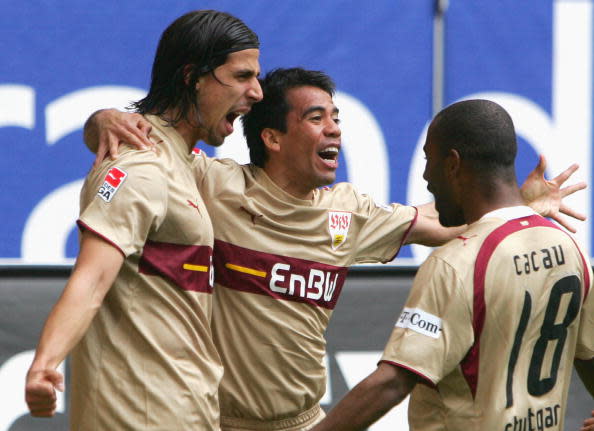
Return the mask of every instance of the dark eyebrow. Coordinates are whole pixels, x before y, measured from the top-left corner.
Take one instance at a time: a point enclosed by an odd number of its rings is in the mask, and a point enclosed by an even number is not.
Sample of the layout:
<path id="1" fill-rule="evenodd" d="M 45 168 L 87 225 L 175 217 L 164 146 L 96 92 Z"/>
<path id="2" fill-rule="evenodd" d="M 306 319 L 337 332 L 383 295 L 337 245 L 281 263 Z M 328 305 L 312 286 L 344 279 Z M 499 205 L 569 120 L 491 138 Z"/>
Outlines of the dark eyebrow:
<path id="1" fill-rule="evenodd" d="M 322 106 L 318 106 L 316 105 L 310 107 L 303 112 L 302 117 L 303 118 L 310 114 L 311 113 L 316 111 L 320 111 L 324 112 L 325 110 L 326 109 Z M 339 109 L 336 107 L 334 107 L 332 111 L 333 114 L 337 114 L 339 113 Z"/>
<path id="2" fill-rule="evenodd" d="M 236 76 L 241 76 L 245 77 L 250 76 L 256 76 L 256 77 L 260 75 L 260 74 L 259 70 L 257 73 L 252 69 L 240 69 L 234 72 Z"/>

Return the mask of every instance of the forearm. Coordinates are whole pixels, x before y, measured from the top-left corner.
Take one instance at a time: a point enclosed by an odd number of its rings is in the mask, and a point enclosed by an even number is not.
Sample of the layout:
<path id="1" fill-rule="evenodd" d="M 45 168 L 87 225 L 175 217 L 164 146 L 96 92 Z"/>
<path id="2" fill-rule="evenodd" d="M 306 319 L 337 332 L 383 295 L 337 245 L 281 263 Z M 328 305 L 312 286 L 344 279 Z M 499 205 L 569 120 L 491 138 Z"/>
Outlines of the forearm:
<path id="1" fill-rule="evenodd" d="M 341 400 L 337 406 L 331 410 L 323 422 L 314 428 L 313 431 L 333 431 L 362 430 L 367 428 L 381 417 L 402 400 L 396 396 L 395 390 L 389 388 L 371 387 L 366 380 L 359 384 Z"/>
<path id="2" fill-rule="evenodd" d="M 72 274 L 61 296 L 51 312 L 44 326 L 33 363 L 32 369 L 43 368 L 50 368 L 55 369 L 83 336 L 101 305 L 104 297 L 110 288 L 123 262 L 124 257 L 118 249 L 92 233 L 85 231 L 82 235 L 79 255 Z"/>
<path id="3" fill-rule="evenodd" d="M 452 227 L 443 227 L 439 221 L 439 214 L 435 209 L 434 202 L 416 206 L 418 212 L 416 221 L 406 241 L 407 245 L 413 243 L 433 247 L 440 246 L 455 238 L 463 233 L 467 229 L 467 225 Z"/>
<path id="4" fill-rule="evenodd" d="M 83 134 L 84 142 L 88 149 L 93 153 L 97 153 L 99 142 L 99 127 L 97 119 L 101 112 L 106 110 L 98 110 L 89 117 L 85 123 L 84 128 Z"/>
<path id="5" fill-rule="evenodd" d="M 357 385 L 330 411 L 325 419 L 312 430 L 315 431 L 346 431 L 363 430 L 383 416 L 393 407 L 401 402 L 408 394 L 416 382 L 415 376 L 400 368 L 386 364 L 380 364 L 377 370 Z"/>
<path id="6" fill-rule="evenodd" d="M 125 143 L 141 149 L 145 149 L 150 148 L 154 145 L 148 137 L 152 128 L 151 124 L 141 115 L 136 113 L 124 113 L 114 109 L 102 109 L 92 114 L 86 122 L 84 128 L 84 139 L 85 143 L 90 150 L 98 155 L 97 156 L 93 166 L 97 166 L 107 155 L 114 161 L 118 156 L 118 147 L 121 143 Z"/>
<path id="7" fill-rule="evenodd" d="M 74 273 L 67 284 L 62 295 L 50 313 L 42 331 L 32 368 L 50 368 L 54 369 L 61 363 L 71 350 L 80 340 L 88 328 L 102 302 L 103 296 L 98 294 L 96 284 L 86 278 L 85 274 Z M 94 283 L 90 285 L 86 283 Z"/>
<path id="8" fill-rule="evenodd" d="M 588 360 L 584 360 L 574 359 L 574 365 L 578 374 L 584 385 L 594 399 L 594 359 Z"/>
<path id="9" fill-rule="evenodd" d="M 440 225 L 433 228 L 431 232 L 424 232 L 423 234 L 415 235 L 411 234 L 407 240 L 407 243 L 414 243 L 430 247 L 438 247 L 459 236 L 466 231 L 467 227 L 466 225 L 462 226 L 452 227 L 447 228 Z"/>

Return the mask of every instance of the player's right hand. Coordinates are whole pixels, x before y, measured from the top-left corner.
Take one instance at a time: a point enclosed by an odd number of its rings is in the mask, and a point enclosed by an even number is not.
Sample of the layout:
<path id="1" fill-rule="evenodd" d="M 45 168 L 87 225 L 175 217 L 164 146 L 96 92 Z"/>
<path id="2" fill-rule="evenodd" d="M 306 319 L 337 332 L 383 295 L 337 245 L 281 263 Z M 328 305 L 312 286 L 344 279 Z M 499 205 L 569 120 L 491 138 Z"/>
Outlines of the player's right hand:
<path id="1" fill-rule="evenodd" d="M 56 390 L 64 392 L 64 379 L 62 374 L 55 370 L 51 369 L 42 369 L 38 370 L 30 369 L 26 376 L 25 399 L 32 416 L 39 417 L 51 417 L 55 414 L 56 408 Z"/>

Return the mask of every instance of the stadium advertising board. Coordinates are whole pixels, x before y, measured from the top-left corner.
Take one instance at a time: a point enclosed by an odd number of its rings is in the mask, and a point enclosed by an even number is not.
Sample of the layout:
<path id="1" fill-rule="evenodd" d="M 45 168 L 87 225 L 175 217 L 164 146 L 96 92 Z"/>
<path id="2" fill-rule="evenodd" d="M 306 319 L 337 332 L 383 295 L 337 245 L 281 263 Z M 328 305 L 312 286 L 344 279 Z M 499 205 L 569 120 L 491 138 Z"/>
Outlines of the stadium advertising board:
<path id="1" fill-rule="evenodd" d="M 343 142 L 338 181 L 351 181 L 381 202 L 422 203 L 431 199 L 422 179 L 422 145 L 424 130 L 435 106 L 434 95 L 445 104 L 468 97 L 486 97 L 502 103 L 513 115 L 520 138 L 519 176 L 521 180 L 536 163 L 538 152 L 546 155 L 551 177 L 576 160 L 582 165 L 574 179 L 591 182 L 592 62 L 592 5 L 590 1 L 450 1 L 443 22 L 443 64 L 433 62 L 439 51 L 441 32 L 435 30 L 435 0 L 380 0 L 370 3 L 354 1 L 329 1 L 319 4 L 288 1 L 277 4 L 262 0 L 246 2 L 201 1 L 199 7 L 226 10 L 244 19 L 259 34 L 262 44 L 261 64 L 264 72 L 276 67 L 300 66 L 327 71 L 338 83 L 336 102 L 342 113 Z M 58 6 L 45 2 L 7 4 L 2 16 L 0 79 L 0 138 L 9 154 L 0 160 L 1 184 L 0 263 L 56 264 L 72 262 L 77 250 L 75 221 L 78 209 L 78 191 L 94 157 L 82 146 L 82 125 L 89 114 L 100 107 L 123 107 L 145 95 L 155 48 L 161 31 L 175 18 L 198 5 L 191 1 L 105 3 L 99 8 L 92 2 L 62 1 Z M 217 151 L 205 147 L 209 155 L 249 161 L 238 121 L 234 135 Z M 395 264 L 418 264 L 427 251 L 408 247 L 402 251 Z M 584 192 L 570 201 L 581 212 L 591 213 L 591 192 Z M 588 245 L 592 242 L 589 222 L 580 224 L 578 236 Z"/>

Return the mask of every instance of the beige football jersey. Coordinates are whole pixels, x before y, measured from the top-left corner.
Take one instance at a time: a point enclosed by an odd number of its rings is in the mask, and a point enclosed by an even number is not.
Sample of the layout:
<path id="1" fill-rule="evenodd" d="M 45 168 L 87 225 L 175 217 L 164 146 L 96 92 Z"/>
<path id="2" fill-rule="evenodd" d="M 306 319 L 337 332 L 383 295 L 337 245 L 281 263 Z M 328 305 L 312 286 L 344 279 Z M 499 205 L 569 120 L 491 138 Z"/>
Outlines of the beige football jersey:
<path id="1" fill-rule="evenodd" d="M 428 384 L 418 384 L 413 391 L 409 407 L 409 422 L 413 430 L 492 430 L 509 431 L 532 430 L 562 430 L 568 386 L 576 348 L 581 359 L 594 357 L 594 323 L 583 307 L 592 310 L 593 298 L 588 294 L 593 274 L 584 254 L 569 235 L 526 207 L 512 207 L 489 213 L 475 223 L 461 236 L 435 251 L 419 269 L 410 294 L 386 347 L 382 360 L 404 367 L 423 377 Z"/>
<path id="2" fill-rule="evenodd" d="M 223 370 L 211 336 L 210 323 L 212 308 L 212 255 L 213 235 L 211 221 L 197 188 L 192 168 L 193 158 L 182 138 L 174 129 L 165 127 L 157 117 L 148 116 L 154 127 L 151 138 L 159 143 L 157 153 L 124 149 L 117 161 L 107 161 L 88 175 L 81 196 L 81 211 L 79 225 L 94 232 L 118 248 L 126 256 L 123 266 L 86 335 L 73 352 L 71 366 L 71 430 L 202 430 L 219 429 L 218 387 Z"/>
<path id="3" fill-rule="evenodd" d="M 348 266 L 362 262 L 387 262 L 396 255 L 416 217 L 416 208 L 394 204 L 387 206 L 376 205 L 369 197 L 358 194 L 350 184 L 340 184 L 330 189 L 316 190 L 313 200 L 300 200 L 286 193 L 272 182 L 262 169 L 249 165 L 241 166 L 230 160 L 217 160 L 198 155 L 196 165 L 200 191 L 205 200 L 212 219 L 215 233 L 214 263 L 215 267 L 215 293 L 213 317 L 213 335 L 224 365 L 225 371 L 220 390 L 222 424 L 234 429 L 240 426 L 257 428 L 261 421 L 279 421 L 268 425 L 266 429 L 283 429 L 309 423 L 316 415 L 319 400 L 325 392 L 326 372 L 324 364 L 325 342 L 324 333 L 343 286 Z M 241 422 L 238 418 L 253 420 Z"/>

